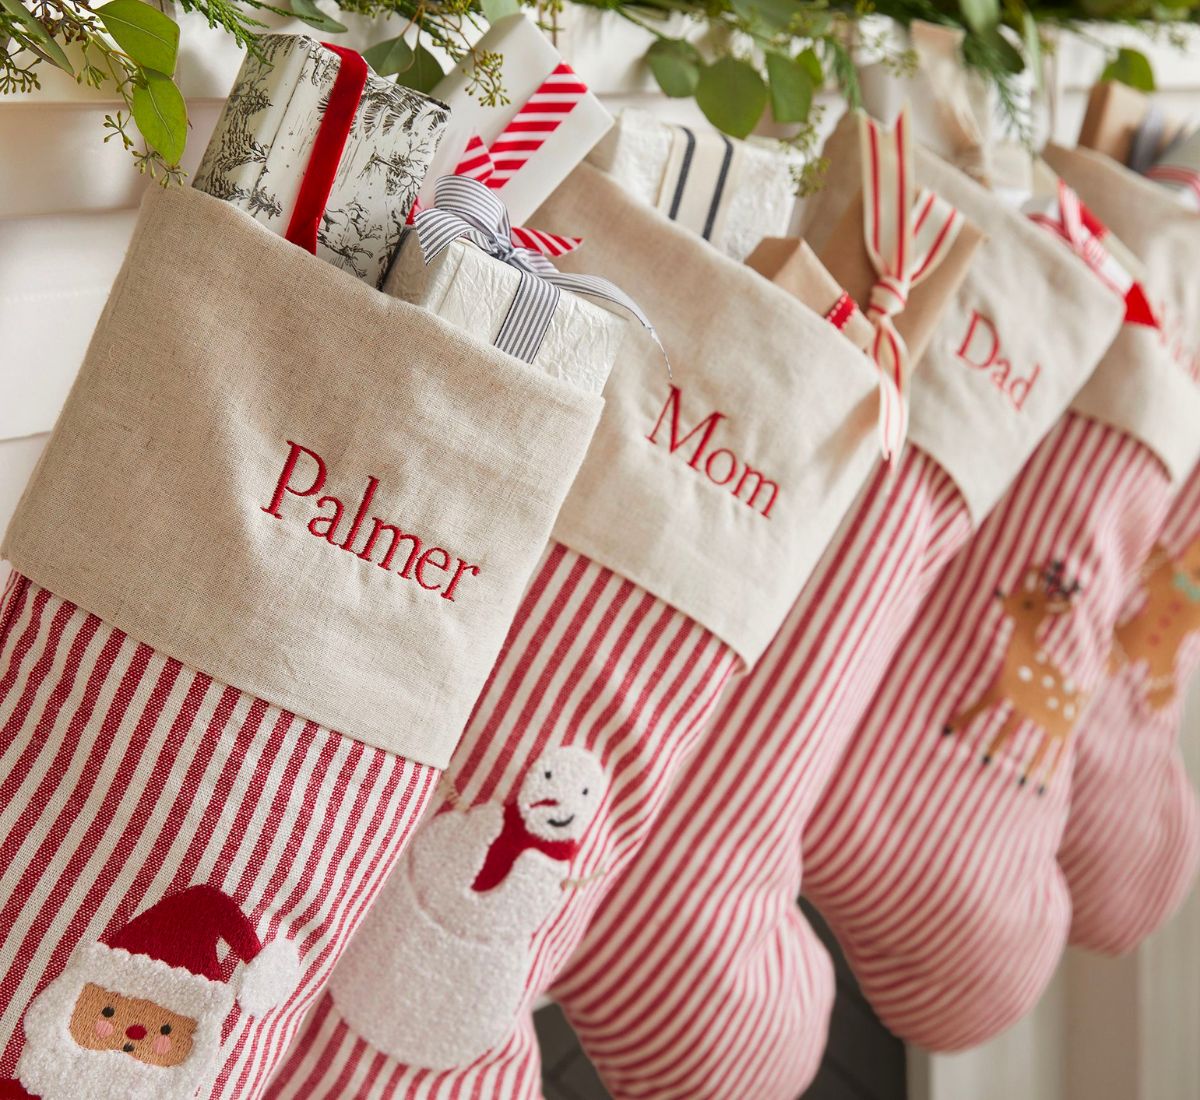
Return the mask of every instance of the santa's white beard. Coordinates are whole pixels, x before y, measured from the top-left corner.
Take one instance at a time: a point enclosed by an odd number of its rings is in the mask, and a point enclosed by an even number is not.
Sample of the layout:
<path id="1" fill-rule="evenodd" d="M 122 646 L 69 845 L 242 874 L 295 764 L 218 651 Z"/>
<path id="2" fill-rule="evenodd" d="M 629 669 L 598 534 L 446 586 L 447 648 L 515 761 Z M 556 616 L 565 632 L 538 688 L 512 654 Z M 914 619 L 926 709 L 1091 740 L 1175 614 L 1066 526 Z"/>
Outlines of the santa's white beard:
<path id="1" fill-rule="evenodd" d="M 122 1051 L 94 1051 L 79 1046 L 69 1031 L 69 1020 L 80 985 L 65 975 L 49 985 L 30 1006 L 24 1018 L 25 1045 L 17 1065 L 17 1077 L 26 1090 L 46 1100 L 188 1100 L 214 1076 L 220 1049 L 219 1022 L 201 1021 L 194 1035 L 193 1047 L 186 1060 L 176 1067 L 159 1067 L 140 1062 Z"/>

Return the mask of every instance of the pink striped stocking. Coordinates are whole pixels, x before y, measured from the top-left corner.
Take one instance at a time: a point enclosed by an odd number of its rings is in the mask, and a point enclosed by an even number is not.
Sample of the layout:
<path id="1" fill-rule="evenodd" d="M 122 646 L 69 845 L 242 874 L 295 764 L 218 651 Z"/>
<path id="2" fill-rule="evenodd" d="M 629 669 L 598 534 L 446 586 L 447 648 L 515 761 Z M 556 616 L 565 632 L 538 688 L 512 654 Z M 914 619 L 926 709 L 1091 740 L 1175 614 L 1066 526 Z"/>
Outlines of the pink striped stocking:
<path id="1" fill-rule="evenodd" d="M 1102 673 L 1126 581 L 1144 557 L 1168 507 L 1170 481 L 1159 459 L 1145 446 L 1118 430 L 1073 413 L 1046 439 L 1005 499 L 940 580 L 902 646 L 805 832 L 806 890 L 835 931 L 869 999 L 889 1027 L 907 1039 L 935 1049 L 956 1049 L 982 1041 L 1015 1021 L 1034 1004 L 1058 963 L 1070 920 L 1070 903 L 1055 856 L 1065 822 L 1070 788 L 1071 730 Z"/>
<path id="2" fill-rule="evenodd" d="M 0 905 L 0 1037 L 0 1077 L 20 1076 L 29 1093 L 50 1100 L 78 1097 L 83 1080 L 91 1097 L 125 1100 L 134 1097 L 253 1096 L 293 1034 L 434 792 L 437 772 L 308 722 L 170 659 L 14 573 L 0 615 Z M 140 945 L 122 960 L 121 931 L 198 884 L 221 893 L 236 928 L 217 930 L 236 949 L 220 964 L 212 952 L 209 977 L 180 977 L 190 950 L 187 927 L 172 930 L 184 946 Z M 92 1006 L 83 1046 L 59 1040 L 61 1030 L 81 990 L 90 982 L 106 990 L 165 989 L 167 1005 L 196 1002 L 194 1021 L 168 1016 L 178 1035 L 195 1028 L 189 1056 L 178 1065 L 149 1049 L 163 1026 L 125 998 Z M 128 1031 L 102 1033 L 110 1007 L 121 1021 L 129 1010 Z M 265 994 L 249 981 L 268 964 L 277 971 Z M 233 937 L 243 922 L 250 942 L 244 948 Z M 115 1058 L 123 1043 L 132 1056 Z"/>
<path id="3" fill-rule="evenodd" d="M 1070 814 L 1058 858 L 1070 892 L 1073 910 L 1070 938 L 1073 944 L 1111 955 L 1130 950 L 1173 914 L 1193 883 L 1200 854 L 1200 811 L 1177 744 L 1186 687 L 1200 660 L 1200 473 L 1194 473 L 1174 503 L 1157 543 L 1121 613 L 1109 676 L 1094 698 L 1080 727 L 1072 785 Z"/>

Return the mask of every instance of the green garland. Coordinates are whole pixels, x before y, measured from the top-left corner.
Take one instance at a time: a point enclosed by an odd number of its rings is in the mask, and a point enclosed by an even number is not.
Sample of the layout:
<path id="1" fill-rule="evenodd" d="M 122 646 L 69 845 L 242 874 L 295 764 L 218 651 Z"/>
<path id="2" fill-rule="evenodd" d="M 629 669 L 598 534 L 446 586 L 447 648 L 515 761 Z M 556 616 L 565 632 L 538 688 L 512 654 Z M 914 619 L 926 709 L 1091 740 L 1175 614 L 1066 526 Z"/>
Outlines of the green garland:
<path id="1" fill-rule="evenodd" d="M 1012 81 L 1027 68 L 1039 70 L 1046 26 L 1085 28 L 1090 23 L 1140 24 L 1171 31 L 1200 17 L 1200 0 L 1082 0 L 1078 6 L 1019 0 L 815 0 L 569 0 L 626 19 L 647 31 L 654 40 L 643 58 L 665 95 L 693 99 L 715 127 L 738 138 L 751 132 L 765 112 L 794 131 L 793 144 L 813 153 L 816 91 L 832 83 L 854 104 L 859 93 L 849 42 L 862 40 L 863 16 L 879 13 L 905 26 L 919 18 L 964 30 L 963 61 L 994 83 L 1016 129 L 1024 128 Z M 143 0 L 111 0 L 95 8 L 86 0 L 0 0 L 0 93 L 24 93 L 40 87 L 39 72 L 45 64 L 63 69 L 81 84 L 115 90 L 125 108 L 105 118 L 106 140 L 119 140 L 143 170 L 167 183 L 183 178 L 179 165 L 187 137 L 186 106 L 174 78 L 180 34 L 176 22 Z M 433 44 L 455 61 L 470 58 L 474 93 L 485 103 L 505 102 L 498 56 L 472 46 L 477 28 L 520 10 L 519 0 L 337 0 L 340 11 L 368 17 L 398 16 L 407 21 L 404 33 L 372 48 L 366 55 L 376 73 L 428 92 L 444 72 L 428 46 Z M 242 46 L 253 51 L 263 12 L 297 17 L 325 35 L 347 30 L 309 0 L 280 0 L 287 8 L 260 0 L 177 0 L 180 7 L 227 31 Z M 1137 50 L 1115 50 L 1103 75 L 1151 91 L 1155 83 L 1149 60 Z M 708 28 L 703 50 L 666 30 L 679 13 Z M 540 0 L 535 16 L 545 25 L 554 26 L 565 0 Z M 912 67 L 912 55 L 891 53 L 878 42 L 884 60 L 901 71 Z M 812 174 L 821 168 L 808 158 Z"/>

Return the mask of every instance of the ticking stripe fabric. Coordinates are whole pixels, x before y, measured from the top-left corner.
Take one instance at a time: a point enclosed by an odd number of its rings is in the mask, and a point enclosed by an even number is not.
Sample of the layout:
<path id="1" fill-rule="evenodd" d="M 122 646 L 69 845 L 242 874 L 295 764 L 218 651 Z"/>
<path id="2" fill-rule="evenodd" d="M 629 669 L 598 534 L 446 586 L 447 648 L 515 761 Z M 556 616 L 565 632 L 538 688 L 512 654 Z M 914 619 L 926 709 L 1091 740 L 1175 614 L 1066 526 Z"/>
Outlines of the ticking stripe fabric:
<path id="1" fill-rule="evenodd" d="M 1186 688 L 1200 663 L 1200 472 L 1193 474 L 1175 500 L 1150 560 L 1140 571 L 1122 609 L 1110 675 L 1093 700 L 1080 727 L 1072 784 L 1070 817 L 1058 856 L 1072 901 L 1071 943 L 1110 955 L 1131 950 L 1169 918 L 1194 884 L 1200 853 L 1200 811 L 1178 744 Z"/>
<path id="2" fill-rule="evenodd" d="M 0 1079 L 15 1077 L 20 1056 L 65 1059 L 81 1053 L 58 1041 L 39 1054 L 21 1019 L 32 999 L 62 972 L 73 952 L 116 932 L 159 900 L 193 884 L 210 884 L 230 897 L 263 939 L 289 939 L 300 954 L 301 972 L 280 994 L 278 1007 L 258 1017 L 239 1009 L 219 1024 L 220 1050 L 191 1053 L 210 1060 L 201 1067 L 199 1097 L 255 1098 L 404 846 L 436 787 L 437 771 L 345 737 L 187 668 L 14 573 L 0 609 L 0 1022 Z M 182 1095 L 165 1083 L 133 1092 L 108 1079 L 104 1059 L 125 1056 L 88 1051 L 70 1096 L 122 1100 L 155 1100 Z"/>
<path id="3" fill-rule="evenodd" d="M 538 1097 L 541 1085 L 530 1008 L 574 948 L 600 902 L 643 842 L 675 774 L 738 661 L 732 649 L 686 616 L 621 576 L 556 543 L 546 553 L 445 779 L 455 793 L 423 829 L 358 937 L 343 966 L 301 1033 L 267 1094 L 273 1099 L 346 1100 L 353 1097 Z M 560 764 L 564 772 L 589 756 L 597 763 L 603 792 L 574 850 L 519 853 L 498 885 L 473 894 L 471 883 L 501 842 L 486 827 L 489 815 L 513 805 L 530 821 L 541 801 L 560 802 L 559 822 L 571 812 L 587 813 L 587 802 L 553 786 Z M 458 1058 L 463 1067 L 433 1071 L 404 1063 L 399 1051 L 420 1049 L 425 1064 Z M 553 866 L 553 879 L 544 897 L 533 886 L 540 868 Z M 530 779 L 547 783 L 541 798 L 526 797 Z M 423 972 L 421 959 L 437 956 L 436 973 Z M 412 904 L 405 882 L 412 881 L 420 904 Z M 424 915 L 434 914 L 435 929 L 425 929 Z M 454 834 L 442 842 L 438 828 Z"/>
<path id="4" fill-rule="evenodd" d="M 965 502 L 944 472 L 919 450 L 910 449 L 891 472 L 881 466 L 758 667 L 732 690 L 676 783 L 646 848 L 605 899 L 582 944 L 553 990 L 614 1097 L 699 1099 L 743 1096 L 795 1100 L 820 1061 L 834 989 L 830 959 L 794 905 L 801 878 L 801 837 L 809 814 L 931 580 L 965 540 L 970 528 Z"/>
<path id="5" fill-rule="evenodd" d="M 1126 434 L 1071 412 L 1040 446 L 1026 469 L 969 545 L 942 576 L 905 640 L 805 832 L 806 891 L 834 929 L 868 998 L 891 1031 L 925 1047 L 947 1051 L 980 1043 L 1014 1022 L 1032 1007 L 1052 975 L 1067 937 L 1071 904 L 1055 857 L 1066 821 L 1076 718 L 1102 675 L 1121 601 L 1166 514 L 1171 482 L 1157 457 Z"/>

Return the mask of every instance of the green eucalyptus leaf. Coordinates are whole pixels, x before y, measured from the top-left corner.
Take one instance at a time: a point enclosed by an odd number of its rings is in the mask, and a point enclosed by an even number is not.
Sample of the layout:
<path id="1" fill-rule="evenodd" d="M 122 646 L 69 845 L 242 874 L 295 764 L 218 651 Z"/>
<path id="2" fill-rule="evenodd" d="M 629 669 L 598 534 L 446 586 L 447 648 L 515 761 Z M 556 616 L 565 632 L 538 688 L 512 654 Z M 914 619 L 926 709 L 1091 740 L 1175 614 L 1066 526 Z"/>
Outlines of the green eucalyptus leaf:
<path id="1" fill-rule="evenodd" d="M 1000 68 L 1008 73 L 1017 74 L 1025 70 L 1026 60 L 1024 56 L 1001 32 L 998 27 L 993 27 L 988 31 L 978 36 L 980 41 L 987 45 Z"/>
<path id="2" fill-rule="evenodd" d="M 733 10 L 750 25 L 760 25 L 776 31 L 786 30 L 800 13 L 800 7 L 795 0 L 730 0 Z"/>
<path id="3" fill-rule="evenodd" d="M 697 103 L 708 120 L 720 130 L 735 137 L 744 138 L 751 132 L 761 117 L 768 100 L 768 90 L 761 76 L 750 63 L 726 56 L 701 71 L 695 95 Z"/>
<path id="4" fill-rule="evenodd" d="M 183 153 L 187 134 L 187 114 L 184 98 L 169 75 L 151 70 L 143 70 L 131 98 L 131 104 L 134 121 L 149 146 L 154 149 L 171 165 L 177 164 Z"/>
<path id="5" fill-rule="evenodd" d="M 414 51 L 402 35 L 380 43 L 364 51 L 363 56 L 375 73 L 383 77 L 391 76 L 406 70 L 414 63 Z"/>
<path id="6" fill-rule="evenodd" d="M 421 44 L 415 48 L 412 64 L 397 75 L 397 83 L 429 94 L 445 75 L 435 56 Z"/>
<path id="7" fill-rule="evenodd" d="M 177 59 L 180 31 L 179 26 L 169 17 L 142 0 L 112 0 L 95 10 L 107 31 L 126 54 L 139 66 L 169 75 L 174 73 Z"/>
<path id="8" fill-rule="evenodd" d="M 958 0 L 960 10 L 968 27 L 978 34 L 982 34 L 998 25 L 1000 18 L 1000 11 L 999 0 Z"/>
<path id="9" fill-rule="evenodd" d="M 342 33 L 346 31 L 347 27 L 324 12 L 318 7 L 314 0 L 290 0 L 290 9 L 295 16 L 313 28 L 328 33 Z"/>
<path id="10" fill-rule="evenodd" d="M 30 39 L 34 41 L 43 55 L 53 63 L 71 75 L 75 75 L 74 69 L 64 51 L 48 31 L 19 0 L 0 0 L 0 5 L 19 23 L 24 27 Z"/>
<path id="11" fill-rule="evenodd" d="M 1152 65 L 1147 57 L 1139 51 L 1124 47 L 1119 49 L 1117 55 L 1106 67 L 1101 76 L 1101 80 L 1117 81 L 1144 92 L 1151 92 L 1155 90 L 1155 82 Z"/>
<path id="12" fill-rule="evenodd" d="M 520 9 L 519 0 L 481 0 L 481 8 L 485 17 L 490 24 L 494 24 L 504 18 L 519 13 Z"/>
<path id="13" fill-rule="evenodd" d="M 806 121 L 810 112 L 814 90 L 814 86 L 810 70 L 798 59 L 793 59 L 777 53 L 767 52 L 766 60 L 772 115 L 776 121 L 782 123 Z"/>
<path id="14" fill-rule="evenodd" d="M 803 66 L 810 75 L 814 88 L 821 88 L 824 83 L 824 72 L 822 62 L 813 47 L 808 47 L 799 54 L 796 61 Z"/>
<path id="15" fill-rule="evenodd" d="M 679 98 L 695 95 L 704 61 L 696 48 L 686 41 L 670 39 L 656 39 L 646 53 L 645 58 L 661 90 L 669 97 Z"/>

